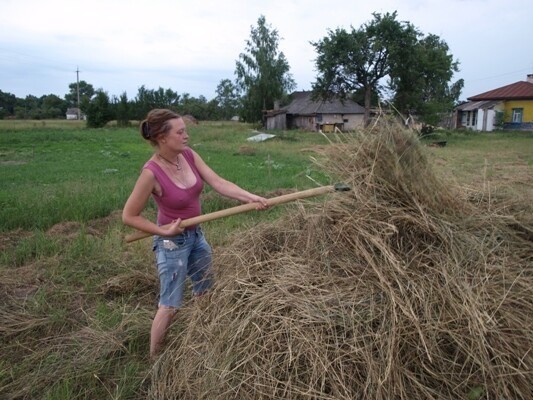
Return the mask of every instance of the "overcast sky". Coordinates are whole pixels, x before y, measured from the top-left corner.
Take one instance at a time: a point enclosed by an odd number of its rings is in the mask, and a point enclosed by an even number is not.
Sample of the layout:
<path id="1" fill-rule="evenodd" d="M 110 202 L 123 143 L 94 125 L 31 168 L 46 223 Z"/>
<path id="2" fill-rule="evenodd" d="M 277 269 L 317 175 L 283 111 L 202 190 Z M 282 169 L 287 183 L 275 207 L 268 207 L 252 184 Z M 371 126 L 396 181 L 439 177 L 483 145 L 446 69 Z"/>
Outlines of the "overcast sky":
<path id="1" fill-rule="evenodd" d="M 449 45 L 451 54 L 460 62 L 460 71 L 453 80 L 464 78 L 465 84 L 461 99 L 525 79 L 527 74 L 533 74 L 533 0 L 404 0 L 400 1 L 378 0 L 371 1 L 349 0 L 94 0 L 0 0 L 0 90 L 17 96 L 55 94 L 62 97 L 69 91 L 68 85 L 76 80 L 76 68 L 80 71 L 79 78 L 116 96 L 126 91 L 129 98 L 134 98 L 141 84 L 150 89 L 167 88 L 196 97 L 203 95 L 209 100 L 214 97 L 217 85 L 223 79 L 234 79 L 235 63 L 260 15 L 265 15 L 267 23 L 282 37 L 278 48 L 286 55 L 298 90 L 309 90 L 316 76 L 314 63 L 316 52 L 310 42 L 319 40 L 326 36 L 329 29 L 357 27 L 372 19 L 372 13 L 398 12 L 398 20 L 410 22 L 425 34 L 436 34 Z"/>

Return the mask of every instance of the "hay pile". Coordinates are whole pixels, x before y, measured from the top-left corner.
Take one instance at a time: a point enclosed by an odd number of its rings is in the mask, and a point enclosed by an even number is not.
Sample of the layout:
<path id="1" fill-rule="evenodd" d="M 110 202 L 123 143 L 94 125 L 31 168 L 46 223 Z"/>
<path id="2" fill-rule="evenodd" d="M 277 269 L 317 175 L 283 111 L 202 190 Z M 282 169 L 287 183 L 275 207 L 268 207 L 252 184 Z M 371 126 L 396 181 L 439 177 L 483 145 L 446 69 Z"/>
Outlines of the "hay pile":
<path id="1" fill-rule="evenodd" d="M 517 235 L 506 216 L 494 214 L 468 203 L 460 191 L 441 181 L 433 173 L 417 140 L 392 125 L 345 143 L 330 145 L 324 170 L 351 186 L 353 191 L 302 204 L 277 223 L 252 229 L 215 257 L 218 283 L 210 298 L 188 305 L 176 317 L 183 329 L 176 328 L 165 353 L 153 368 L 150 393 L 151 398 L 219 399 L 533 399 L 533 368 L 532 269 L 531 243 Z"/>

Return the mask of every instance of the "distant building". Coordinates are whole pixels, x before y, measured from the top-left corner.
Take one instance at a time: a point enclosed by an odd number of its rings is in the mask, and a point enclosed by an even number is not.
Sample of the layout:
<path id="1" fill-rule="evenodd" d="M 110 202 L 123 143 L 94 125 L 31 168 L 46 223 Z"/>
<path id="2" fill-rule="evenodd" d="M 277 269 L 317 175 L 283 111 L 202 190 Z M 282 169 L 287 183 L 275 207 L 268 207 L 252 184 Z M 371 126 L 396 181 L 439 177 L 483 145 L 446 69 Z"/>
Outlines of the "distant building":
<path id="1" fill-rule="evenodd" d="M 86 115 L 77 108 L 68 108 L 66 112 L 66 119 L 69 120 L 77 120 L 80 116 L 80 119 L 85 120 L 86 120 Z"/>
<path id="2" fill-rule="evenodd" d="M 354 101 L 347 99 L 343 101 L 337 97 L 330 100 L 312 100 L 312 92 L 308 91 L 301 91 L 290 94 L 291 102 L 286 106 L 279 108 L 276 102 L 273 110 L 267 110 L 264 114 L 266 121 L 266 130 L 279 129 L 283 130 L 292 129 L 301 129 L 311 131 L 333 132 L 337 128 L 343 131 L 350 131 L 355 129 L 364 125 L 364 108 Z"/>
<path id="3" fill-rule="evenodd" d="M 456 107 L 454 121 L 455 128 L 465 128 L 480 131 L 491 131 L 495 129 L 499 121 L 497 121 L 497 115 L 501 115 L 501 124 L 504 129 L 529 130 L 533 130 L 533 74 L 528 74 L 526 81 L 521 81 L 508 85 L 477 95 L 468 98 L 469 101 Z"/>

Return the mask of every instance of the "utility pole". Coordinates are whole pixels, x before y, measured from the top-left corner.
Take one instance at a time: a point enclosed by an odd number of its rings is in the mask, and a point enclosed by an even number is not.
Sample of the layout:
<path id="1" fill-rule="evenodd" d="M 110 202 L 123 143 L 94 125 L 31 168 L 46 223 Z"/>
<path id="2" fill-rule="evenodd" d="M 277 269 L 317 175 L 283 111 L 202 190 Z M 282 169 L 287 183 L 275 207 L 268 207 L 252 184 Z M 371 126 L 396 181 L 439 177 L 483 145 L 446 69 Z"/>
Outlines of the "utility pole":
<path id="1" fill-rule="evenodd" d="M 78 116 L 78 120 L 81 120 L 80 100 L 79 83 L 79 70 L 78 66 L 76 71 L 77 75 L 77 100 Z"/>

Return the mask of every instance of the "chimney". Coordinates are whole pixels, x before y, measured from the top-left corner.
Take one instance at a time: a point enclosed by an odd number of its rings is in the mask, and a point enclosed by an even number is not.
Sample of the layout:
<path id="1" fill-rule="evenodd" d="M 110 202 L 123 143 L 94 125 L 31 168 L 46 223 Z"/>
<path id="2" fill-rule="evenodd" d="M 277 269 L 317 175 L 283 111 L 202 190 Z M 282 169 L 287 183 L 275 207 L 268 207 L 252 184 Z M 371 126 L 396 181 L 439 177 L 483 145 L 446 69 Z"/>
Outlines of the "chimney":
<path id="1" fill-rule="evenodd" d="M 528 74 L 527 77 L 526 81 L 530 83 L 533 83 L 533 74 Z"/>
<path id="2" fill-rule="evenodd" d="M 274 110 L 279 110 L 280 106 L 280 101 L 278 100 L 274 100 Z M 533 73 L 531 76 L 532 80 L 533 78 Z M 529 76 L 528 74 L 528 78 L 529 80 Z"/>

